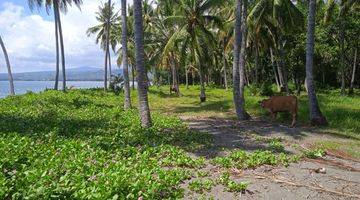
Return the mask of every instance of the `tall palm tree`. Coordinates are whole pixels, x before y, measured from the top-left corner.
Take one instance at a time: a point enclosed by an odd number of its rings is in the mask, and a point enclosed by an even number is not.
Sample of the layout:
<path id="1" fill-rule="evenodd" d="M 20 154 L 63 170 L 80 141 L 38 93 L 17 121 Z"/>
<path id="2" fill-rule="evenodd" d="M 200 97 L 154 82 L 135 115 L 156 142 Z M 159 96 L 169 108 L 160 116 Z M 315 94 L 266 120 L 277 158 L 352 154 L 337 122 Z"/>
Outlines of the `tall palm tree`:
<path id="1" fill-rule="evenodd" d="M 108 0 L 108 13 L 109 13 L 107 17 L 106 26 L 106 49 L 105 64 L 104 81 L 104 89 L 107 90 L 107 85 L 108 69 L 108 65 L 109 63 L 109 68 L 111 68 L 111 61 L 110 48 L 109 49 L 110 43 L 110 34 L 111 26 L 110 22 L 111 18 L 111 9 L 112 3 L 111 5 L 111 0 Z M 110 70 L 110 79 L 111 77 L 111 69 Z"/>
<path id="2" fill-rule="evenodd" d="M 82 4 L 82 0 L 28 0 L 28 3 L 31 10 L 35 7 L 39 8 L 45 6 L 48 12 L 52 7 L 54 10 L 55 32 L 56 40 L 56 69 L 55 84 L 54 88 L 57 89 L 58 86 L 56 82 L 58 81 L 59 67 L 58 68 L 59 62 L 58 63 L 59 57 L 59 52 L 58 50 L 60 45 L 61 58 L 62 70 L 62 82 L 63 80 L 62 90 L 65 91 L 66 89 L 66 73 L 65 58 L 65 54 L 63 36 L 62 26 L 61 19 L 60 11 L 66 13 L 67 11 L 68 6 L 74 4 L 80 9 L 80 5 Z"/>
<path id="3" fill-rule="evenodd" d="M 8 75 L 9 84 L 10 88 L 10 95 L 15 95 L 14 85 L 13 80 L 12 72 L 11 71 L 11 67 L 8 55 L 3 41 L 1 35 L 0 36 L 0 45 L 2 49 L 5 59 L 7 67 Z"/>
<path id="4" fill-rule="evenodd" d="M 310 119 L 311 123 L 314 125 L 324 125 L 328 124 L 326 119 L 322 114 L 320 110 L 315 90 L 315 87 L 313 73 L 313 65 L 314 47 L 315 27 L 316 5 L 316 0 L 310 0 L 309 2 L 309 6 L 308 23 L 307 30 L 306 53 L 306 82 L 309 101 Z"/>
<path id="5" fill-rule="evenodd" d="M 146 76 L 147 76 L 145 67 L 144 56 L 145 55 L 144 48 L 144 32 L 143 27 L 142 4 L 142 0 L 134 0 L 134 24 L 135 46 L 136 67 L 137 71 L 138 94 L 141 123 L 142 127 L 147 128 L 152 125 L 148 100 L 148 85 Z"/>
<path id="6" fill-rule="evenodd" d="M 246 112 L 245 107 L 245 99 L 244 95 L 245 81 L 245 74 L 246 54 L 247 34 L 247 14 L 248 0 L 241 0 L 243 1 L 242 10 L 242 17 L 241 36 L 242 36 L 239 62 L 240 78 L 240 86 L 239 90 L 240 94 L 240 102 L 239 100 L 240 106 L 240 111 L 241 112 L 237 113 L 239 119 L 242 120 L 246 120 L 250 119 L 250 115 Z"/>
<path id="7" fill-rule="evenodd" d="M 128 61 L 127 46 L 127 17 L 126 15 L 127 11 L 126 0 L 121 0 L 121 9 L 122 33 L 121 41 L 122 47 L 122 63 L 124 79 L 124 104 L 124 108 L 127 109 L 131 108 L 130 85 L 129 82 Z"/>
<path id="8" fill-rule="evenodd" d="M 245 110 L 244 109 L 240 107 L 242 106 L 241 102 L 240 85 L 240 77 L 239 62 L 240 54 L 242 39 L 241 23 L 242 21 L 242 1 L 240 0 L 236 0 L 236 9 L 235 18 L 236 16 L 235 22 L 234 35 L 235 39 L 234 43 L 233 60 L 233 97 L 236 113 L 239 119 L 241 119 L 242 115 L 242 110 Z"/>
<path id="9" fill-rule="evenodd" d="M 114 51 L 117 41 L 116 37 L 118 26 L 117 24 L 120 19 L 118 13 L 114 12 L 114 4 L 108 4 L 112 2 L 110 1 L 103 5 L 98 8 L 99 9 L 96 13 L 96 19 L 101 23 L 97 25 L 92 27 L 87 30 L 87 35 L 89 36 L 96 33 L 96 44 L 100 43 L 100 48 L 105 52 L 104 67 L 104 89 L 107 90 L 108 82 L 108 70 L 111 66 L 110 45 Z"/>
<path id="10" fill-rule="evenodd" d="M 60 63 L 59 52 L 59 28 L 57 17 L 57 9 L 54 8 L 53 11 L 54 11 L 55 23 L 55 32 L 56 54 L 56 66 L 55 79 L 54 90 L 58 90 L 60 88 L 58 87 L 59 81 L 59 67 Z"/>

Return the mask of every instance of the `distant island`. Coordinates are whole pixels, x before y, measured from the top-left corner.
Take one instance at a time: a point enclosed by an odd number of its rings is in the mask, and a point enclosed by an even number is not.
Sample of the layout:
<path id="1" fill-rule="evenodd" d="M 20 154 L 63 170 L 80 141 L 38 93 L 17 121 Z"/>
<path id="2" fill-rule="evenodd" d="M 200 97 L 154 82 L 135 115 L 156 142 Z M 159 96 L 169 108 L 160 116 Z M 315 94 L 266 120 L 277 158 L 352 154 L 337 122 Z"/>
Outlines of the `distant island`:
<path id="1" fill-rule="evenodd" d="M 103 81 L 104 79 L 104 70 L 98 68 L 92 67 L 79 67 L 81 68 L 77 68 L 67 69 L 66 72 L 67 80 L 70 81 Z M 54 81 L 55 77 L 55 71 L 40 71 L 36 72 L 32 72 L 14 73 L 13 75 L 14 81 Z M 8 77 L 7 73 L 0 73 L 0 81 L 7 81 Z M 122 70 L 118 69 L 112 71 L 112 74 L 121 74 L 122 76 Z M 61 71 L 60 72 L 60 77 L 59 75 L 60 80 L 62 80 Z"/>

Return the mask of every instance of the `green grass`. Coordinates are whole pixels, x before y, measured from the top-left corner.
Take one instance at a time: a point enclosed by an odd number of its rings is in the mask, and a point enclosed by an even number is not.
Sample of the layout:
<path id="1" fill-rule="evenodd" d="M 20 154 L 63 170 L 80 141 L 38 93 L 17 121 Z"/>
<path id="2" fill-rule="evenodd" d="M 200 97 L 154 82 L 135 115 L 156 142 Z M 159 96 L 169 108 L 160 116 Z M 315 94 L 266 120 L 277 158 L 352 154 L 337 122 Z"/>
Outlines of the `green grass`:
<path id="1" fill-rule="evenodd" d="M 169 86 L 164 86 L 159 88 L 151 87 L 149 94 L 149 98 L 151 109 L 159 112 L 177 115 L 206 116 L 212 116 L 228 118 L 235 118 L 233 102 L 232 89 L 226 90 L 218 88 L 206 88 L 207 100 L 205 103 L 200 103 L 199 98 L 199 86 L 190 86 L 189 90 L 182 86 L 180 87 L 181 97 L 177 97 L 175 94 L 169 95 Z M 329 123 L 328 127 L 323 129 L 329 132 L 333 132 L 338 134 L 357 137 L 360 138 L 360 97 L 358 94 L 353 96 L 340 96 L 339 91 L 335 90 L 336 91 L 325 91 L 318 94 L 320 106 L 323 113 L 326 117 Z M 263 99 L 268 98 L 261 96 L 253 96 L 247 88 L 245 94 L 247 111 L 253 116 L 262 116 L 266 115 L 266 111 L 260 107 L 258 102 Z M 299 113 L 298 120 L 302 123 L 308 123 L 309 114 L 308 107 L 308 100 L 306 95 L 303 92 L 299 98 Z M 282 122 L 291 123 L 291 118 L 289 115 L 280 113 L 277 121 Z"/>

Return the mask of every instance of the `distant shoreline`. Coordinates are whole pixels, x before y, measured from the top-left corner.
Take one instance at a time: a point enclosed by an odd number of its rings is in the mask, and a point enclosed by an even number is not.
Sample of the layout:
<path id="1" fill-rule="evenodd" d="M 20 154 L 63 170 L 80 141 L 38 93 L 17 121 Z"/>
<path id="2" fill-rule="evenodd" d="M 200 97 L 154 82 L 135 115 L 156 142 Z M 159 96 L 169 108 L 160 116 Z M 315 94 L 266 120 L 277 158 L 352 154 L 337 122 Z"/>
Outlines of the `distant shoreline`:
<path id="1" fill-rule="evenodd" d="M 105 80 L 66 80 L 67 82 L 70 81 L 85 82 L 100 82 Z M 42 81 L 47 82 L 56 81 L 54 80 L 14 80 L 15 82 L 18 81 L 24 81 L 29 82 Z M 0 80 L 1 81 L 9 81 L 7 80 Z M 59 82 L 62 82 L 62 80 L 59 80 Z"/>

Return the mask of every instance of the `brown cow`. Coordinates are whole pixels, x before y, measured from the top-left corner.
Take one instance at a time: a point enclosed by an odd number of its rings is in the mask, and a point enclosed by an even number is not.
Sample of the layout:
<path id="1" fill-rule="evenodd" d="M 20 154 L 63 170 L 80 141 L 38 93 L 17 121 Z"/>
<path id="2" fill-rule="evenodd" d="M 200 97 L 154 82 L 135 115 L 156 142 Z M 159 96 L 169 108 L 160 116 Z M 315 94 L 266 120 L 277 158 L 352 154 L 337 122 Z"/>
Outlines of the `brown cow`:
<path id="1" fill-rule="evenodd" d="M 261 107 L 267 109 L 270 113 L 273 119 L 275 119 L 278 112 L 289 112 L 292 116 L 292 128 L 295 124 L 298 110 L 298 101 L 296 97 L 294 96 L 274 96 L 267 99 L 261 101 Z"/>

